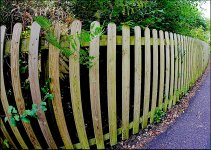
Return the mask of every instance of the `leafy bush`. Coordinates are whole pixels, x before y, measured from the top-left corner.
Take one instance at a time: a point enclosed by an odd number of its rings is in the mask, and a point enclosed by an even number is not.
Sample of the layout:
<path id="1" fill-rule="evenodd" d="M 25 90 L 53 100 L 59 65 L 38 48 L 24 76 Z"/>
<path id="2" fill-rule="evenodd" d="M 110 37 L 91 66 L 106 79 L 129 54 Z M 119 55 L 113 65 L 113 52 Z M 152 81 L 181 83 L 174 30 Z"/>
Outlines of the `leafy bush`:
<path id="1" fill-rule="evenodd" d="M 166 113 L 161 110 L 162 109 L 156 108 L 154 116 L 154 123 L 160 123 L 163 118 L 165 117 Z"/>

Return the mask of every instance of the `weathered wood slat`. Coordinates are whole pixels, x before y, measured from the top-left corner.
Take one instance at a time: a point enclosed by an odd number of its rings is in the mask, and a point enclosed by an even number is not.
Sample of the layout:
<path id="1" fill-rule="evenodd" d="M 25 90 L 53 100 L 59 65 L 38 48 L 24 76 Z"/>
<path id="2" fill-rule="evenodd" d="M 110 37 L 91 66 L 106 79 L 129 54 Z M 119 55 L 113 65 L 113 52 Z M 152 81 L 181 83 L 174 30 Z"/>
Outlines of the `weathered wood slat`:
<path id="1" fill-rule="evenodd" d="M 49 49 L 49 78 L 51 79 L 50 86 L 50 90 L 51 92 L 54 96 L 52 103 L 55 116 L 59 131 L 63 141 L 64 145 L 66 149 L 73 149 L 72 141 L 71 141 L 67 127 L 63 110 L 61 95 L 60 90 L 59 71 L 59 58 L 60 60 L 59 53 L 60 52 L 57 48 L 50 44 Z M 60 41 L 60 37 L 61 31 L 60 25 L 57 23 L 55 26 L 54 31 L 54 35 L 57 39 L 58 43 Z"/>
<path id="2" fill-rule="evenodd" d="M 3 122 L 1 118 L 0 119 L 0 126 L 1 130 L 5 137 L 9 142 L 9 143 L 12 147 L 10 148 L 14 148 L 17 149 L 17 148 L 12 139 L 7 131 L 6 127 L 5 127 Z"/>
<path id="3" fill-rule="evenodd" d="M 165 63 L 164 59 L 165 55 L 164 54 L 164 36 L 163 31 L 160 30 L 159 32 L 160 42 L 160 73 L 159 88 L 159 108 L 162 109 L 163 107 L 163 99 L 164 91 L 163 93 L 164 87 L 164 66 L 165 68 L 164 64 L 165 66 L 164 61 Z"/>
<path id="4" fill-rule="evenodd" d="M 179 54 L 178 51 L 177 35 L 177 34 L 174 33 L 174 38 L 173 36 L 174 40 L 174 57 L 175 65 L 175 69 L 174 73 L 175 71 L 174 77 L 175 81 L 174 79 L 174 95 L 173 93 L 174 96 L 173 101 L 173 105 L 175 105 L 178 98 L 177 96 L 178 84 L 178 64 L 179 60 L 178 55 Z"/>
<path id="5" fill-rule="evenodd" d="M 89 149 L 89 145 L 86 133 L 84 121 L 82 105 L 81 99 L 80 80 L 80 72 L 79 57 L 80 43 L 78 38 L 77 35 L 81 33 L 81 22 L 78 20 L 76 20 L 72 23 L 71 28 L 71 36 L 72 34 L 74 39 L 76 43 L 76 44 L 74 49 L 72 45 L 70 45 L 71 50 L 75 49 L 75 51 L 69 58 L 69 69 L 70 87 L 71 99 L 73 112 L 74 118 L 75 123 L 79 139 L 80 142 L 82 146 L 82 149 Z"/>
<path id="6" fill-rule="evenodd" d="M 130 104 L 129 100 L 130 92 L 130 30 L 129 26 L 123 26 L 122 29 L 122 139 L 124 140 L 129 138 L 129 108 Z"/>
<path id="7" fill-rule="evenodd" d="M 29 76 L 30 88 L 32 99 L 34 104 L 37 104 L 38 107 L 41 102 L 42 102 L 41 99 L 40 87 L 39 83 L 38 68 L 38 50 L 39 42 L 40 26 L 35 22 L 34 22 L 31 27 L 31 32 L 29 48 Z M 57 147 L 55 142 L 53 138 L 46 119 L 45 113 L 39 108 L 39 110 L 37 114 L 38 118 L 38 122 L 45 139 L 49 147 L 49 148 L 56 149 Z"/>
<path id="8" fill-rule="evenodd" d="M 166 62 L 165 66 L 166 64 L 165 77 L 165 100 L 164 109 L 165 113 L 167 111 L 167 107 L 169 98 L 169 90 L 170 74 L 170 57 L 169 42 L 169 33 L 167 32 L 165 32 L 166 45 L 166 49 L 165 49 L 166 51 L 165 56 Z"/>
<path id="9" fill-rule="evenodd" d="M 182 91 L 181 95 L 185 94 L 184 93 L 183 91 L 184 87 L 184 40 L 182 39 L 184 39 L 182 35 L 180 36 L 181 42 L 181 87 Z"/>
<path id="10" fill-rule="evenodd" d="M 135 62 L 134 71 L 135 69 L 134 78 L 134 108 L 133 129 L 133 134 L 135 134 L 139 132 L 139 124 L 141 101 L 141 68 L 142 63 L 141 62 L 142 54 L 141 41 L 140 43 L 141 35 L 141 28 L 138 26 L 137 25 L 134 29 L 135 33 L 135 50 L 134 54 Z"/>
<path id="11" fill-rule="evenodd" d="M 175 61 L 174 56 L 174 46 L 173 37 L 173 33 L 170 33 L 170 60 L 171 64 L 170 62 L 171 67 L 170 80 L 170 91 L 169 95 L 170 93 L 169 99 L 169 103 L 168 108 L 169 110 L 172 106 L 173 98 L 174 84 L 174 69 L 175 71 L 174 64 Z"/>
<path id="12" fill-rule="evenodd" d="M 182 77 L 181 69 L 182 55 L 181 40 L 181 36 L 179 35 L 177 35 L 178 39 L 178 52 L 177 50 L 178 54 L 178 85 L 176 86 L 178 86 L 177 90 L 178 88 L 177 93 L 177 102 L 179 99 L 179 93 L 181 92 L 179 92 L 181 89 L 181 75 Z"/>
<path id="13" fill-rule="evenodd" d="M 107 58 L 107 84 L 108 102 L 108 112 L 109 126 L 110 140 L 110 144 L 111 146 L 116 144 L 117 142 L 117 131 L 116 106 L 116 25 L 112 23 L 111 22 L 108 26 L 108 33 Z"/>
<path id="14" fill-rule="evenodd" d="M 15 100 L 19 114 L 23 114 L 23 113 L 25 109 L 25 103 L 22 95 L 21 86 L 20 76 L 19 67 L 19 50 L 20 38 L 22 29 L 22 25 L 19 23 L 18 23 L 14 25 L 12 38 L 11 43 L 11 74 L 12 84 Z M 33 130 L 31 125 L 27 123 L 22 122 L 27 134 L 35 149 L 40 149 L 41 147 L 41 146 Z"/>
<path id="15" fill-rule="evenodd" d="M 4 81 L 4 77 L 3 72 L 4 72 L 3 67 L 3 53 L 4 43 L 6 28 L 5 26 L 1 26 L 1 50 L 0 61 L 1 67 L 0 65 L 1 79 L 1 90 L 0 88 L 1 96 L 1 102 L 5 113 L 8 118 L 10 118 L 10 115 L 8 113 L 8 109 L 9 105 L 6 93 L 5 85 Z M 23 149 L 28 149 L 28 147 L 24 141 L 17 127 L 13 127 L 10 122 L 9 124 L 16 138 Z"/>
<path id="16" fill-rule="evenodd" d="M 151 71 L 151 58 L 150 41 L 150 32 L 149 28 L 146 28 L 145 31 L 145 71 L 144 88 L 144 102 L 143 113 L 143 117 L 142 128 L 146 128 L 148 122 L 148 118 L 147 116 L 149 109 L 150 90 Z"/>
<path id="17" fill-rule="evenodd" d="M 184 42 L 184 88 L 186 91 L 187 87 L 187 42 L 186 37 L 185 35 L 183 40 Z"/>
<path id="18" fill-rule="evenodd" d="M 90 90 L 90 100 L 91 104 L 92 116 L 94 130 L 97 148 L 99 149 L 103 149 L 105 148 L 104 143 L 103 133 L 102 126 L 101 112 L 100 103 L 100 96 L 99 71 L 99 48 L 100 50 L 99 42 L 99 38 L 101 37 L 95 37 L 90 43 L 90 56 L 94 56 L 94 65 L 90 68 L 89 72 Z M 95 21 L 90 25 L 95 27 L 90 29 L 91 33 L 93 33 L 96 28 L 99 27 L 100 27 L 100 23 Z"/>
<path id="19" fill-rule="evenodd" d="M 153 29 L 152 31 L 153 39 L 153 73 L 152 82 L 153 80 L 152 85 L 152 96 L 151 111 L 150 123 L 152 123 L 154 119 L 154 115 L 157 101 L 157 96 L 158 80 L 158 47 L 157 34 L 157 30 Z"/>

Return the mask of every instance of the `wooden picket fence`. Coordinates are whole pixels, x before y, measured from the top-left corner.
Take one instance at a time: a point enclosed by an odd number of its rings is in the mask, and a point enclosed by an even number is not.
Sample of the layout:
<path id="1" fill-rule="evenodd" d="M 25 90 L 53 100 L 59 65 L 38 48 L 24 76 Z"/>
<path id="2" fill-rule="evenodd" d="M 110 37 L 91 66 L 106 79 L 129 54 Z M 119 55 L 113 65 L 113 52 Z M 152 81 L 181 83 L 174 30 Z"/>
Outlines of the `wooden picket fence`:
<path id="1" fill-rule="evenodd" d="M 28 68 L 31 96 L 34 104 L 41 104 L 41 95 L 39 82 L 38 61 L 38 52 L 43 47 L 50 49 L 48 58 L 49 64 L 49 76 L 51 80 L 52 93 L 54 96 L 52 103 L 58 129 L 64 144 L 61 148 L 89 149 L 91 145 L 95 145 L 99 148 L 105 148 L 105 141 L 110 140 L 110 146 L 117 144 L 119 134 L 123 140 L 129 139 L 129 129 L 134 134 L 138 133 L 140 129 L 146 128 L 148 124 L 153 122 L 155 110 L 158 107 L 166 111 L 176 104 L 180 96 L 185 93 L 181 89 L 189 89 L 202 74 L 208 65 L 209 57 L 209 46 L 205 42 L 189 37 L 173 33 L 154 30 L 150 31 L 148 27 L 143 32 L 138 25 L 134 29 L 134 36 L 130 36 L 131 29 L 127 26 L 122 26 L 122 35 L 116 35 L 116 24 L 110 23 L 107 28 L 107 34 L 100 37 L 96 37 L 88 44 L 90 51 L 90 55 L 99 58 L 101 46 L 107 46 L 107 93 L 109 133 L 103 133 L 100 100 L 99 59 L 94 59 L 95 63 L 89 70 L 89 76 L 90 98 L 93 128 L 95 137 L 88 139 L 85 127 L 83 112 L 87 112 L 82 107 L 80 80 L 79 55 L 75 54 L 69 57 L 69 72 L 71 101 L 74 118 L 74 123 L 76 127 L 79 143 L 73 143 L 70 136 L 64 115 L 61 97 L 59 74 L 59 53 L 58 49 L 51 45 L 38 45 L 44 40 L 40 38 L 40 27 L 35 21 L 31 27 L 30 38 L 22 39 L 20 37 L 22 29 L 22 25 L 18 22 L 14 27 L 12 37 L 9 41 L 5 39 L 6 30 L 6 26 L 1 26 L 1 102 L 5 115 L 9 117 L 8 110 L 9 104 L 5 88 L 5 84 L 9 84 L 4 79 L 3 59 L 5 54 L 10 54 L 11 76 L 13 92 L 18 111 L 21 114 L 25 109 L 25 102 L 23 98 L 20 83 L 19 58 L 19 53 L 24 52 L 28 53 Z M 1 122 L 1 130 L 4 136 L 14 148 L 18 147 L 17 141 L 20 147 L 25 149 L 30 148 L 24 139 L 20 130 L 16 127 L 4 122 L 2 117 Z M 51 131 L 44 112 L 39 111 L 37 120 L 43 136 L 49 148 L 55 149 L 59 147 L 55 142 L 57 139 L 53 138 Z M 116 51 L 122 51 L 122 106 L 118 106 L 116 102 Z M 34 148 L 38 149 L 42 148 L 39 140 L 30 123 L 22 123 L 28 137 Z M 134 46 L 134 93 L 130 93 L 130 81 L 130 56 L 131 46 Z M 71 35 L 81 32 L 82 23 L 76 19 L 70 27 Z M 117 125 L 117 106 L 122 108 L 122 125 L 119 129 Z M 61 26 L 57 25 L 54 33 L 59 41 L 60 37 Z M 133 109 L 133 121 L 129 122 L 130 109 Z M 13 136 L 7 131 L 10 125 Z M 80 45 L 78 41 L 76 49 L 80 50 Z M 122 45 L 122 49 L 116 49 L 117 45 Z M 135 107 L 129 107 L 132 100 Z M 143 109 L 143 116 L 140 115 L 141 106 Z M 134 99 L 130 99 L 130 94 L 134 94 Z M 95 22 L 96 27 L 101 25 L 97 22 Z M 144 83 L 144 93 L 141 88 Z M 144 75 L 144 82 L 141 81 Z M 144 56 L 144 65 L 142 60 Z M 143 100 L 140 96 L 143 95 Z M 143 101 L 143 106 L 140 105 Z M 143 64 L 145 69 L 142 68 Z"/>

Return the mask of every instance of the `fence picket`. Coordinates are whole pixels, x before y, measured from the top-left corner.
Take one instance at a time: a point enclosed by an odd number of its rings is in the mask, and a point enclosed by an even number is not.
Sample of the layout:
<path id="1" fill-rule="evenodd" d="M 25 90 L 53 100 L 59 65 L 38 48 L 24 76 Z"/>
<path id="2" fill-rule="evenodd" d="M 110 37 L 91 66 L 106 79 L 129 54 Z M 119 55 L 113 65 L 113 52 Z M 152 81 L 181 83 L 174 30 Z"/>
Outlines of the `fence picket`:
<path id="1" fill-rule="evenodd" d="M 173 37 L 173 33 L 170 33 L 170 67 L 171 65 L 170 73 L 171 71 L 170 76 L 170 88 L 169 103 L 168 108 L 169 110 L 172 106 L 173 96 L 174 98 L 173 94 L 174 88 L 174 73 L 175 75 L 174 69 L 175 71 L 174 64 L 175 60 L 174 59 L 174 46 Z"/>
<path id="2" fill-rule="evenodd" d="M 181 36 L 180 35 L 176 35 L 178 36 L 178 88 L 177 97 L 177 101 L 178 101 L 180 97 L 181 85 L 182 70 L 181 69 L 182 55 L 181 39 Z"/>
<path id="3" fill-rule="evenodd" d="M 137 25 L 134 29 L 135 33 L 135 51 L 134 55 L 135 61 L 134 71 L 135 69 L 134 78 L 134 107 L 133 130 L 133 134 L 135 134 L 139 132 L 139 127 L 140 113 L 141 95 L 141 76 L 142 78 L 141 69 L 141 64 L 142 66 L 141 59 L 142 55 L 141 40 L 141 28 L 138 26 Z"/>
<path id="4" fill-rule="evenodd" d="M 175 65 L 175 69 L 174 73 L 175 71 L 174 77 L 175 81 L 174 79 L 174 92 L 173 97 L 174 95 L 173 101 L 173 105 L 175 105 L 178 97 L 177 98 L 178 84 L 178 64 L 179 60 L 178 55 L 179 55 L 178 50 L 177 35 L 177 34 L 174 33 L 174 38 L 173 36 L 174 40 L 174 55 Z"/>
<path id="5" fill-rule="evenodd" d="M 0 59 L 1 79 L 1 102 L 6 115 L 10 120 L 10 115 L 7 110 L 9 106 L 5 86 L 3 64 L 4 59 L 3 54 L 10 54 L 12 87 L 19 114 L 23 113 L 25 109 L 25 102 L 22 94 L 19 67 L 19 52 L 29 52 L 28 58 L 30 90 L 33 103 L 37 105 L 38 113 L 37 112 L 39 126 L 49 148 L 56 149 L 57 147 L 52 135 L 44 112 L 39 106 L 42 101 L 40 91 L 38 66 L 41 64 L 41 69 L 44 69 L 45 74 L 40 77 L 51 78 L 50 91 L 54 96 L 52 103 L 52 111 L 49 112 L 54 114 L 61 138 L 64 144 L 59 148 L 78 149 L 87 149 L 96 144 L 97 148 L 101 149 L 105 148 L 104 141 L 109 140 L 111 147 L 117 143 L 117 135 L 121 135 L 123 140 L 129 139 L 129 130 L 133 128 L 133 134 L 139 133 L 139 128 L 145 129 L 149 122 L 153 123 L 157 101 L 159 109 L 168 110 L 177 102 L 202 74 L 208 64 L 209 56 L 208 45 L 202 41 L 184 36 L 166 32 L 159 31 L 159 39 L 157 30 L 152 30 L 152 38 L 150 38 L 150 32 L 149 28 L 145 28 L 145 37 L 141 37 L 141 28 L 137 26 L 134 29 L 135 36 L 130 36 L 130 28 L 126 25 L 122 25 L 122 36 L 116 34 L 116 26 L 113 22 L 108 25 L 107 35 L 93 37 L 90 42 L 83 43 L 83 46 L 90 48 L 89 55 L 94 56 L 93 65 L 89 70 L 89 79 L 90 99 L 94 137 L 88 140 L 85 123 L 83 113 L 88 110 L 83 110 L 82 103 L 80 81 L 80 56 L 80 41 L 80 36 L 82 24 L 79 20 L 74 20 L 70 27 L 71 31 L 71 41 L 68 41 L 69 37 L 61 35 L 61 28 L 60 24 L 56 24 L 53 33 L 59 43 L 66 48 L 70 48 L 73 53 L 69 58 L 69 66 L 65 65 L 66 69 L 60 69 L 60 63 L 65 63 L 62 59 L 60 62 L 60 54 L 59 49 L 43 40 L 39 42 L 40 26 L 35 22 L 32 24 L 30 38 L 21 39 L 21 30 L 22 26 L 19 22 L 14 26 L 12 40 L 4 41 L 6 27 L 1 25 L 1 55 Z M 75 126 L 77 134 L 80 143 L 72 143 L 69 133 L 65 118 L 60 88 L 60 71 L 64 73 L 69 73 L 71 101 Z M 103 133 L 103 129 L 101 112 L 100 89 L 100 65 L 100 46 L 107 46 L 107 101 L 109 133 Z M 8 134 L 10 130 L 6 130 L 2 119 L 0 119 L 2 133 L 9 141 L 11 145 L 15 148 L 20 145 L 23 149 L 28 149 L 28 146 L 38 149 L 42 148 L 32 126 L 23 122 L 24 127 L 31 143 L 25 143 L 18 128 L 12 126 L 11 121 L 9 124 L 15 137 Z M 117 86 L 116 79 L 116 45 L 122 45 L 122 85 L 122 107 L 121 105 L 122 113 L 121 127 L 117 128 L 117 108 L 116 90 Z M 131 45 L 134 45 L 134 105 L 130 106 L 130 66 L 130 51 Z M 38 50 L 44 50 L 49 51 L 48 65 L 45 65 L 45 58 L 42 53 L 41 61 L 38 57 Z M 95 28 L 100 27 L 100 23 L 96 21 L 91 24 L 90 30 L 91 36 L 96 33 Z M 143 107 L 141 101 L 142 76 L 144 78 Z M 133 115 L 133 122 L 129 121 L 130 111 L 134 106 Z M 144 71 L 142 68 L 142 58 L 144 59 Z M 140 112 L 143 108 L 143 116 L 140 116 Z M 17 139 L 18 145 L 14 145 L 16 141 L 14 137 Z M 145 51 L 141 50 L 144 45 Z M 142 57 L 142 51 L 145 55 Z M 141 127 L 138 126 L 141 122 Z"/>
<path id="6" fill-rule="evenodd" d="M 163 93 L 164 87 L 164 71 L 165 73 L 164 68 L 165 68 L 164 64 L 165 66 L 164 61 L 165 63 L 164 58 L 165 54 L 164 53 L 164 35 L 163 31 L 160 30 L 159 32 L 160 44 L 160 52 L 159 50 L 160 54 L 160 73 L 159 88 L 159 108 L 162 109 L 163 107 L 163 99 L 164 91 Z"/>
<path id="7" fill-rule="evenodd" d="M 13 148 L 17 149 L 17 148 L 12 139 L 9 133 L 8 133 L 6 128 L 1 118 L 0 119 L 0 126 L 1 130 L 5 137 L 9 142 L 9 145 L 10 143 L 12 147 L 9 148 Z"/>
<path id="8" fill-rule="evenodd" d="M 146 128 L 148 121 L 149 104 L 150 94 L 150 82 L 151 76 L 150 78 L 151 74 L 151 58 L 150 41 L 150 32 L 149 28 L 146 28 L 145 31 L 145 71 L 144 88 L 144 100 L 143 117 L 142 128 Z"/>
<path id="9" fill-rule="evenodd" d="M 60 90 L 59 71 L 59 49 L 50 44 L 49 47 L 49 78 L 51 79 L 50 86 L 50 90 L 51 92 L 54 96 L 52 103 L 55 116 L 59 131 L 63 141 L 65 148 L 69 149 L 73 149 L 72 141 L 71 141 L 67 127 L 64 115 L 61 96 Z M 57 39 L 58 43 L 60 40 L 61 29 L 59 24 L 56 24 L 54 30 L 54 35 Z"/>
<path id="10" fill-rule="evenodd" d="M 110 140 L 110 144 L 111 146 L 116 144 L 117 142 L 117 125 L 116 120 L 117 122 L 116 115 L 116 25 L 112 23 L 111 22 L 108 26 L 107 53 L 107 84 L 108 102 L 108 112 L 109 126 Z"/>
<path id="11" fill-rule="evenodd" d="M 31 27 L 30 41 L 29 48 L 29 59 L 29 76 L 30 88 L 32 99 L 34 104 L 37 104 L 38 107 L 41 102 L 41 96 L 39 83 L 38 68 L 38 52 L 39 40 L 40 26 L 35 22 L 34 22 Z M 37 112 L 38 120 L 39 125 L 46 141 L 50 149 L 51 148 L 56 149 L 57 147 L 55 142 L 53 138 L 47 122 L 46 117 L 44 112 L 39 108 L 39 111 Z"/>
<path id="12" fill-rule="evenodd" d="M 76 50 L 69 58 L 69 69 L 70 87 L 71 99 L 73 112 L 75 123 L 78 135 L 82 148 L 83 149 L 89 149 L 89 145 L 86 133 L 84 121 L 82 106 L 81 98 L 80 83 L 80 75 L 79 56 L 80 44 L 77 35 L 81 33 L 81 22 L 78 20 L 76 20 L 72 23 L 71 28 L 71 35 L 73 35 L 73 37 L 76 43 L 76 46 L 75 50 Z M 71 46 L 70 44 L 71 49 L 74 49 L 72 44 Z"/>
<path id="13" fill-rule="evenodd" d="M 129 105 L 130 85 L 130 49 L 130 30 L 129 26 L 123 26 L 122 29 L 122 138 L 123 140 L 128 139 L 129 135 Z"/>
<path id="14" fill-rule="evenodd" d="M 23 114 L 23 113 L 25 109 L 25 103 L 22 95 L 21 86 L 20 76 L 19 67 L 19 50 L 20 38 L 22 29 L 22 25 L 19 23 L 18 23 L 14 25 L 12 38 L 11 43 L 11 64 L 11 74 L 12 84 L 15 100 L 19 114 Z M 33 130 L 31 125 L 27 123 L 22 122 L 27 134 L 35 149 L 40 149 L 41 147 L 41 146 Z"/>
<path id="15" fill-rule="evenodd" d="M 151 112 L 150 123 L 152 123 L 154 119 L 154 115 L 157 101 L 157 95 L 158 79 L 158 45 L 157 30 L 153 29 L 152 31 L 153 37 L 153 73 L 152 82 L 153 80 L 152 85 L 152 97 Z"/>
<path id="16" fill-rule="evenodd" d="M 166 47 L 165 51 L 166 49 L 165 57 L 166 61 L 165 66 L 166 64 L 165 77 L 165 96 L 164 100 L 165 99 L 164 105 L 164 109 L 165 113 L 167 111 L 167 107 L 169 98 L 169 88 L 170 72 L 170 58 L 169 43 L 169 33 L 167 32 L 165 32 Z"/>
<path id="17" fill-rule="evenodd" d="M 96 140 L 96 144 L 98 149 L 103 149 L 105 148 L 104 143 L 103 133 L 102 126 L 101 112 L 100 103 L 100 97 L 99 72 L 99 43 L 100 39 L 99 37 L 95 37 L 90 43 L 90 56 L 94 56 L 95 57 L 94 61 L 94 65 L 90 68 L 89 72 L 90 88 L 90 99 L 91 103 L 92 117 L 94 129 L 95 136 Z M 95 28 L 100 27 L 100 23 L 95 21 L 91 25 L 91 26 L 95 25 L 94 26 L 93 30 L 91 27 L 91 33 L 93 33 Z"/>
<path id="18" fill-rule="evenodd" d="M 1 96 L 1 100 L 4 111 L 7 117 L 10 118 L 10 116 L 8 112 L 9 103 L 8 102 L 5 86 L 4 80 L 4 76 L 3 71 L 4 73 L 3 66 L 3 54 L 4 42 L 6 30 L 6 27 L 5 26 L 1 26 L 1 50 L 0 61 L 1 67 L 0 65 L 1 69 L 0 67 L 1 73 L 1 90 L 0 88 Z M 24 141 L 17 127 L 12 126 L 10 122 L 9 124 L 17 140 L 23 149 L 28 149 L 28 147 Z"/>

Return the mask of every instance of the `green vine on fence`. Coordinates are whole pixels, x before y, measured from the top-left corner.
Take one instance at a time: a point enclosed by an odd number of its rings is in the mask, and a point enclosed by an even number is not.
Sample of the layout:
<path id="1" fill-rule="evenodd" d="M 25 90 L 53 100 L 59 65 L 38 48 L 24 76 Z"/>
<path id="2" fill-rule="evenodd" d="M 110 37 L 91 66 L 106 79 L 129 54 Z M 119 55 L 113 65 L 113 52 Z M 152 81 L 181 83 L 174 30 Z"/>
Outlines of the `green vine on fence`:
<path id="1" fill-rule="evenodd" d="M 27 109 L 21 114 L 20 115 L 15 107 L 11 105 L 9 106 L 7 111 L 8 111 L 9 116 L 6 116 L 4 119 L 5 122 L 9 121 L 10 122 L 12 126 L 16 127 L 17 123 L 15 122 L 19 121 L 22 121 L 26 123 L 30 123 L 30 118 L 38 118 L 37 113 L 39 110 L 39 109 L 45 112 L 46 110 L 47 112 L 47 105 L 46 100 L 52 101 L 54 97 L 55 96 L 51 93 L 50 92 L 50 84 L 51 78 L 47 79 L 43 87 L 41 87 L 41 91 L 43 94 L 42 102 L 37 106 L 37 104 L 32 104 L 32 108 L 31 109 Z"/>
<path id="2" fill-rule="evenodd" d="M 77 43 L 76 39 L 80 40 L 79 41 L 81 46 L 83 47 L 85 43 L 89 43 L 90 42 L 96 37 L 97 37 L 101 36 L 104 32 L 103 27 L 96 27 L 95 24 L 92 24 L 91 27 L 91 31 L 93 32 L 82 30 L 80 34 L 72 35 L 66 35 L 71 46 L 71 49 L 63 46 L 59 43 L 53 33 L 53 26 L 51 22 L 46 18 L 42 16 L 38 16 L 34 18 L 34 19 L 41 27 L 45 32 L 45 39 L 51 44 L 60 50 L 62 54 L 68 57 L 75 53 L 75 52 L 79 53 L 80 58 L 79 60 L 80 64 L 84 65 L 88 68 L 92 67 L 94 65 L 93 60 L 95 57 L 89 55 L 89 51 L 87 48 L 83 49 L 81 48 L 78 52 L 77 47 Z"/>

